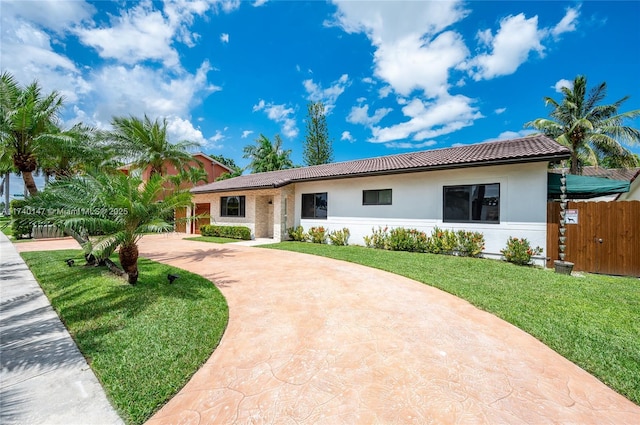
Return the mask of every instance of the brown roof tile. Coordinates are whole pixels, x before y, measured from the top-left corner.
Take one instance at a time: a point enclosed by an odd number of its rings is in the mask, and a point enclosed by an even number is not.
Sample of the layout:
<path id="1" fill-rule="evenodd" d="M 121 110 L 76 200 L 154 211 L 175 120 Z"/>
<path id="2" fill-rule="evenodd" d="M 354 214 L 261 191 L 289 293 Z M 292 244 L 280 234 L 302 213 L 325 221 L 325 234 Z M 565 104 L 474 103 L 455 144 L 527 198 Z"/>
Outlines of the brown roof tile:
<path id="1" fill-rule="evenodd" d="M 320 165 L 308 167 L 245 175 L 200 186 L 190 190 L 195 193 L 217 192 L 244 189 L 256 189 L 282 186 L 300 181 L 324 180 L 382 174 L 391 174 L 485 165 L 559 160 L 569 158 L 569 150 L 548 137 L 541 135 L 535 135 L 524 138 L 416 152 Z"/>

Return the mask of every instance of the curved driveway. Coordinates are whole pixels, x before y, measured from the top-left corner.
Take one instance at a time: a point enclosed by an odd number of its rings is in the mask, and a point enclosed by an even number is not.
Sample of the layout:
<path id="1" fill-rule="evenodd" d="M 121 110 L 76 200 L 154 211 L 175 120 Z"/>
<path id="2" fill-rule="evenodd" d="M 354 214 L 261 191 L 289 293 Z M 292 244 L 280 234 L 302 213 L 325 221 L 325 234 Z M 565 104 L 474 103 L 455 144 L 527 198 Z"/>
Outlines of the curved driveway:
<path id="1" fill-rule="evenodd" d="M 145 236 L 139 245 L 141 256 L 180 267 L 205 276 L 217 284 L 229 303 L 230 322 L 218 348 L 187 385 L 152 418 L 147 424 L 214 424 L 233 423 L 320 424 L 481 423 L 529 424 L 536 423 L 625 424 L 640 423 L 640 408 L 529 335 L 502 320 L 440 290 L 389 273 L 349 263 L 290 252 L 231 245 L 211 244 L 182 240 L 180 235 Z"/>

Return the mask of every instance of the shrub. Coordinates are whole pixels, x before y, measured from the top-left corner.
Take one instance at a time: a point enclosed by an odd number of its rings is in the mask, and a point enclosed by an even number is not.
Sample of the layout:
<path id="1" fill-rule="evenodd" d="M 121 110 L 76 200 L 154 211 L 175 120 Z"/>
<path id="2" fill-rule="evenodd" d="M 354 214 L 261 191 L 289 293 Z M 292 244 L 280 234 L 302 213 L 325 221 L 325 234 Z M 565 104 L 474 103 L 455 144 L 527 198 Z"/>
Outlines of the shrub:
<path id="1" fill-rule="evenodd" d="M 369 248 L 382 249 L 389 249 L 388 242 L 389 236 L 388 231 L 388 227 L 383 228 L 379 226 L 378 230 L 372 229 L 372 235 L 364 237 L 365 246 Z"/>
<path id="2" fill-rule="evenodd" d="M 344 228 L 341 230 L 332 231 L 329 235 L 330 242 L 334 245 L 341 246 L 348 246 L 348 240 L 350 236 L 350 232 L 348 228 Z"/>
<path id="3" fill-rule="evenodd" d="M 447 229 L 443 230 L 436 226 L 433 230 L 431 235 L 428 240 L 427 247 L 428 252 L 436 254 L 451 254 L 458 246 L 458 239 L 455 232 Z"/>
<path id="4" fill-rule="evenodd" d="M 299 225 L 300 226 L 288 228 L 287 230 L 289 238 L 294 241 L 303 242 L 307 241 L 309 236 L 304 232 L 303 227 Z"/>
<path id="5" fill-rule="evenodd" d="M 480 256 L 485 247 L 485 242 L 483 234 L 479 232 L 474 232 L 461 230 L 457 232 L 457 251 L 459 255 L 463 256 L 476 257 Z"/>
<path id="6" fill-rule="evenodd" d="M 321 227 L 312 227 L 310 228 L 308 233 L 309 235 L 309 239 L 312 243 L 325 244 L 327 243 L 327 237 L 328 239 L 327 231 L 324 227 L 320 226 Z"/>
<path id="7" fill-rule="evenodd" d="M 396 251 L 425 252 L 427 248 L 428 236 L 423 232 L 419 231 L 416 229 L 395 228 L 390 231 L 388 241 L 389 249 Z"/>
<path id="8" fill-rule="evenodd" d="M 525 238 L 520 238 L 509 237 L 506 248 L 500 251 L 506 261 L 519 265 L 527 265 L 531 263 L 532 256 L 542 253 L 542 248 L 538 247 L 532 248 L 529 241 Z"/>
<path id="9" fill-rule="evenodd" d="M 251 231 L 248 227 L 244 226 L 230 226 L 208 225 L 204 225 L 200 227 L 201 236 L 225 237 L 234 239 L 251 240 Z"/>
<path id="10" fill-rule="evenodd" d="M 32 225 L 26 218 L 25 208 L 27 208 L 27 200 L 12 200 L 10 203 L 10 212 L 12 221 L 11 226 L 13 236 L 17 239 L 22 239 L 25 235 L 30 239 L 32 236 Z"/>

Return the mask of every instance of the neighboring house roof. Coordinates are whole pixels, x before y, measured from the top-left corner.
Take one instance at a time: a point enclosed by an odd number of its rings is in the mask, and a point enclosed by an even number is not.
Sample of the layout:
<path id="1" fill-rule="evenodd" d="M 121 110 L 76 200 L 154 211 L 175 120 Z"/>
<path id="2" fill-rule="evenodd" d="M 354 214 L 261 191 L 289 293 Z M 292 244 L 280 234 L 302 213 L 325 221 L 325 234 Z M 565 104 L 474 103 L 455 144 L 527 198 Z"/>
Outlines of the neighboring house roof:
<path id="1" fill-rule="evenodd" d="M 629 182 L 633 181 L 640 171 L 640 168 L 631 168 L 627 169 L 621 168 L 611 169 L 594 166 L 584 166 L 581 175 L 585 176 L 606 178 L 616 180 L 621 180 Z M 560 174 L 562 173 L 562 169 L 555 168 L 557 169 L 550 169 L 549 172 Z"/>
<path id="2" fill-rule="evenodd" d="M 201 152 L 196 152 L 198 153 L 195 153 L 191 156 L 199 156 L 203 157 L 208 160 L 215 164 L 216 164 L 230 172 L 232 172 L 236 171 L 227 166 L 212 158 L 205 154 Z"/>
<path id="3" fill-rule="evenodd" d="M 197 152 L 191 155 L 194 157 L 199 156 L 209 161 L 214 164 L 218 165 L 223 168 L 229 171 L 229 172 L 233 172 L 234 170 L 216 160 L 201 152 Z M 133 164 L 129 163 L 118 168 L 119 170 L 123 170 L 126 171 L 130 170 Z"/>
<path id="4" fill-rule="evenodd" d="M 391 174 L 492 165 L 545 161 L 555 161 L 568 158 L 570 154 L 569 150 L 548 137 L 541 135 L 535 135 L 523 138 L 440 149 L 416 152 L 307 167 L 245 175 L 200 186 L 192 189 L 191 193 L 219 192 L 223 191 L 280 187 L 297 182 Z"/>

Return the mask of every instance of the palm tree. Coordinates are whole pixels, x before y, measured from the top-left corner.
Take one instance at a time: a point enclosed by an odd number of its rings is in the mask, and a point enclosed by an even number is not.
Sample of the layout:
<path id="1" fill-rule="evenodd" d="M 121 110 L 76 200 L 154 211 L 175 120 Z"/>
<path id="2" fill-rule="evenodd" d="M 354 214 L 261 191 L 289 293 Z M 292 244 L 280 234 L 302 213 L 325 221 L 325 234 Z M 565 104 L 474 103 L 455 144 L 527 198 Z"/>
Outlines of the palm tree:
<path id="1" fill-rule="evenodd" d="M 99 167 L 105 171 L 114 171 L 119 164 L 115 160 L 116 153 L 112 146 L 100 143 L 95 136 L 96 133 L 94 129 L 80 123 L 65 132 L 66 136 L 55 145 L 48 145 L 44 147 L 42 156 L 40 160 L 40 166 L 47 180 L 51 177 L 59 178 L 68 177 L 92 168 Z"/>
<path id="2" fill-rule="evenodd" d="M 254 145 L 248 145 L 244 147 L 244 153 L 243 157 L 251 159 L 251 163 L 247 166 L 255 173 L 280 170 L 293 168 L 293 164 L 290 158 L 291 150 L 282 150 L 282 141 L 279 135 L 275 135 L 275 142 L 272 144 L 270 140 L 265 136 L 261 134 Z"/>
<path id="3" fill-rule="evenodd" d="M 45 150 L 50 153 L 54 147 L 67 142 L 72 136 L 58 128 L 58 117 L 63 105 L 63 98 L 58 92 L 54 91 L 45 96 L 37 81 L 25 87 L 20 87 L 14 77 L 10 73 L 6 72 L 0 75 L 0 144 L 2 148 L 0 152 L 0 162 L 10 157 L 17 172 L 21 174 L 28 192 L 32 195 L 38 191 L 32 174 L 40 168 L 39 162 L 46 156 Z"/>
<path id="4" fill-rule="evenodd" d="M 631 167 L 639 165 L 636 157 L 621 144 L 636 145 L 640 140 L 640 131 L 634 128 L 623 125 L 624 119 L 632 119 L 640 116 L 640 110 L 634 110 L 623 113 L 617 112 L 622 104 L 628 100 L 629 95 L 611 104 L 605 106 L 600 104 L 606 96 L 607 87 L 605 82 L 593 87 L 587 95 L 587 78 L 579 75 L 574 80 L 572 88 L 564 87 L 562 91 L 564 97 L 560 103 L 549 97 L 545 97 L 545 105 L 552 105 L 554 109 L 550 114 L 551 119 L 539 118 L 524 125 L 535 128 L 543 132 L 571 150 L 571 174 L 578 174 L 582 164 L 598 164 L 606 158 L 607 163 L 616 167 Z"/>
<path id="5" fill-rule="evenodd" d="M 167 135 L 167 119 L 151 121 L 145 114 L 143 121 L 136 117 L 114 117 L 112 121 L 113 130 L 102 135 L 106 138 L 115 142 L 124 156 L 133 159 L 133 167 L 141 169 L 151 168 L 151 175 L 157 174 L 162 175 L 166 174 L 165 165 L 166 161 L 175 166 L 179 170 L 193 158 L 188 152 L 188 149 L 200 146 L 197 142 L 185 141 L 174 143 L 169 142 Z"/>
<path id="6" fill-rule="evenodd" d="M 109 257 L 117 248 L 120 265 L 130 284 L 134 285 L 138 278 L 138 248 L 137 243 L 144 233 L 153 232 L 165 232 L 173 230 L 173 225 L 164 220 L 175 208 L 185 207 L 191 204 L 191 194 L 187 191 L 176 190 L 165 196 L 161 202 L 157 200 L 164 190 L 165 178 L 157 174 L 152 175 L 144 185 L 140 176 L 118 173 L 108 174 L 91 171 L 83 175 L 77 175 L 55 181 L 43 191 L 30 199 L 28 204 L 33 214 L 25 219 L 34 224 L 52 224 L 61 229 L 70 229 L 78 233 L 98 235 L 92 238 L 82 247 L 99 260 L 108 262 Z M 115 265 L 111 264 L 113 272 Z"/>

